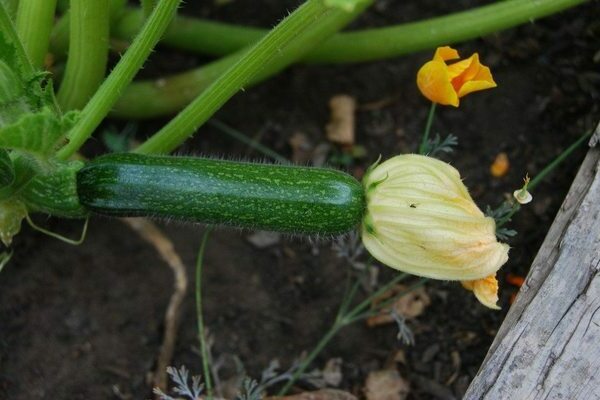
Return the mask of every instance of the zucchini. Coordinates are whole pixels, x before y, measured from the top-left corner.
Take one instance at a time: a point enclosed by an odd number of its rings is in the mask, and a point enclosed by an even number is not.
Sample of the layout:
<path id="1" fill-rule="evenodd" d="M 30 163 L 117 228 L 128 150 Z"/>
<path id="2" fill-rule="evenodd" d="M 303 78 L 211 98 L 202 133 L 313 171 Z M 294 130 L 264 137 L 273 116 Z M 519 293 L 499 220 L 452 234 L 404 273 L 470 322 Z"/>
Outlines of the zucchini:
<path id="1" fill-rule="evenodd" d="M 80 203 L 92 212 L 110 216 L 145 216 L 202 222 L 210 224 L 222 224 L 249 228 L 308 234 L 341 234 L 358 226 L 365 210 L 364 192 L 361 184 L 350 175 L 331 169 L 237 162 L 203 158 L 140 155 L 136 154 L 109 154 L 93 160 L 77 173 L 77 189 Z"/>

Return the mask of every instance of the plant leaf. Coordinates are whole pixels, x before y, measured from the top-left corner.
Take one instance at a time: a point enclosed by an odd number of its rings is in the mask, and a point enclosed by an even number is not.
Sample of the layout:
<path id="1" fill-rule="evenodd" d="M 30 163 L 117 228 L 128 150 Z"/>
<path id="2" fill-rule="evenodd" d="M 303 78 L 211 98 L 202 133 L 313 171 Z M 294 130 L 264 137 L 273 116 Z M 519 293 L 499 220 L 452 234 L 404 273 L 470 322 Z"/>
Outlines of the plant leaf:
<path id="1" fill-rule="evenodd" d="M 0 188 L 2 188 L 10 185 L 14 182 L 15 178 L 15 173 L 13 164 L 11 159 L 7 151 L 3 149 L 0 149 Z"/>
<path id="2" fill-rule="evenodd" d="M 9 149 L 18 150 L 30 154 L 40 161 L 44 161 L 51 155 L 58 145 L 60 140 L 65 137 L 66 133 L 75 123 L 78 117 L 78 112 L 70 112 L 61 117 L 57 115 L 48 107 L 44 107 L 41 111 L 33 114 L 24 114 L 14 123 L 0 128 L 0 147 Z"/>

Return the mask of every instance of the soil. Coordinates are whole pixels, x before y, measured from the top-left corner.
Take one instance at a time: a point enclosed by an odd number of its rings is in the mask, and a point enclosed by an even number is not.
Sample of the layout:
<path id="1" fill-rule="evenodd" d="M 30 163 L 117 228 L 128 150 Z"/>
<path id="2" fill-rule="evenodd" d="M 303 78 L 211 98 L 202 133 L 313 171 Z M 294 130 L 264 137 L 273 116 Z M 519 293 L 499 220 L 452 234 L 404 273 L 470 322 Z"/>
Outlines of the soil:
<path id="1" fill-rule="evenodd" d="M 15 255 L 0 277 L 0 399 L 140 399 L 152 397 L 148 376 L 154 369 L 163 331 L 164 312 L 173 287 L 171 272 L 148 244 L 119 221 L 94 218 L 86 242 L 75 248 L 25 228 L 14 244 Z M 595 1 L 553 17 L 457 46 L 463 56 L 477 51 L 493 72 L 499 88 L 466 97 L 459 109 L 438 108 L 433 132 L 458 135 L 459 144 L 454 154 L 444 157 L 460 170 L 478 205 L 495 205 L 520 185 L 525 173 L 534 174 L 598 121 L 600 9 Z M 311 349 L 333 321 L 351 266 L 332 251 L 330 242 L 285 237 L 265 250 L 257 248 L 246 240 L 252 232 L 221 229 L 211 234 L 205 261 L 204 291 L 205 319 L 213 338 L 212 357 L 238 357 L 249 376 L 257 377 L 276 358 L 284 370 L 303 352 Z M 395 324 L 371 328 L 361 323 L 345 328 L 321 354 L 313 368 L 322 368 L 329 359 L 341 357 L 343 378 L 339 388 L 361 395 L 367 373 L 395 364 L 412 387 L 408 399 L 460 399 L 479 367 L 518 288 L 506 282 L 507 273 L 524 277 L 563 199 L 586 151 L 582 147 L 534 191 L 534 202 L 517 215 L 509 226 L 519 232 L 511 241 L 510 260 L 499 273 L 502 312 L 487 310 L 457 284 L 431 281 L 425 286 L 432 303 L 420 316 L 407 322 L 416 339 L 412 347 L 399 342 Z M 215 117 L 287 157 L 291 157 L 290 136 L 303 133 L 310 149 L 327 142 L 323 131 L 329 117 L 328 100 L 342 92 L 354 96 L 362 107 L 357 116 L 357 143 L 367 148 L 366 156 L 341 166 L 358 176 L 375 158 L 415 151 L 429 107 L 414 85 L 415 72 L 433 53 L 427 51 L 393 60 L 345 66 L 295 66 L 266 82 L 238 94 Z M 380 26 L 441 14 L 486 3 L 482 1 L 437 2 L 432 0 L 406 3 L 381 0 L 353 26 Z M 239 1 L 220 6 L 188 3 L 182 12 L 257 26 L 270 26 L 297 2 L 261 0 L 261 7 L 249 7 Z M 265 158 L 212 126 L 204 126 L 181 152 L 185 153 L 221 155 L 231 158 Z M 173 366 L 186 365 L 195 375 L 202 372 L 192 289 L 186 296 Z M 190 280 L 204 227 L 174 223 L 162 226 L 186 263 Z M 178 71 L 201 63 L 207 59 L 161 48 L 143 72 L 145 77 Z M 499 152 L 507 152 L 511 167 L 506 177 L 493 178 L 488 168 Z M 40 221 L 69 236 L 77 236 L 81 227 L 79 221 Z M 140 140 L 165 122 L 161 119 L 138 124 Z M 393 272 L 382 267 L 379 282 L 385 282 Z M 299 382 L 295 391 L 315 388 L 308 383 Z"/>

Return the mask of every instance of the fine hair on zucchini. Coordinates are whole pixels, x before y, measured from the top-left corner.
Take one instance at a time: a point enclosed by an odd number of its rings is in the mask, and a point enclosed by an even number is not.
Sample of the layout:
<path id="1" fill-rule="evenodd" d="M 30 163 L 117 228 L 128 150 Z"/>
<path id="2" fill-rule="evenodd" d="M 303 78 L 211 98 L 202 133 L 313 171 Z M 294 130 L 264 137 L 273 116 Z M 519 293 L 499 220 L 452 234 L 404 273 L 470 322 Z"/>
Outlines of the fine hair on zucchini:
<path id="1" fill-rule="evenodd" d="M 365 209 L 364 191 L 361 184 L 352 176 L 333 169 L 232 161 L 193 157 L 153 156 L 128 153 L 104 155 L 90 162 L 77 173 L 77 190 L 81 205 L 94 213 L 111 216 L 146 216 L 198 222 L 303 234 L 336 235 L 350 231 L 359 225 Z"/>

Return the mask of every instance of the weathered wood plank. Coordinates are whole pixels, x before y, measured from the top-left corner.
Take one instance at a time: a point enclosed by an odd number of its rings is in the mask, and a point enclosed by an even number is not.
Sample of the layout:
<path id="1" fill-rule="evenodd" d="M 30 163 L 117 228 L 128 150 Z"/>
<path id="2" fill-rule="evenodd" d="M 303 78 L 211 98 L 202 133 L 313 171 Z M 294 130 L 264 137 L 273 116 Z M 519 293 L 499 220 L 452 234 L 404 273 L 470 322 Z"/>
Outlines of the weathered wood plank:
<path id="1" fill-rule="evenodd" d="M 587 400 L 600 399 L 600 149 L 591 147 L 534 262 L 524 285 L 501 327 L 480 370 L 467 391 L 464 399 L 509 399 L 513 400 L 536 399 L 576 399 Z M 600 137 L 598 128 L 590 145 L 595 145 Z"/>

